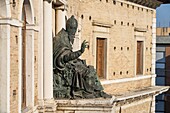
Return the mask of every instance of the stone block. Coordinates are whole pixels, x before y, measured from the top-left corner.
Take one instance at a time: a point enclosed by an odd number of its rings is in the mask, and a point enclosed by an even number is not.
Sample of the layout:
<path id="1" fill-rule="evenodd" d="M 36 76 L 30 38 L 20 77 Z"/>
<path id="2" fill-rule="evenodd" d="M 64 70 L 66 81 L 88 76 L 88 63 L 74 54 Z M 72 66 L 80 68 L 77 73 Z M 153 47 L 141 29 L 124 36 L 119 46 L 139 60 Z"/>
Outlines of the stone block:
<path id="1" fill-rule="evenodd" d="M 71 100 L 56 100 L 57 106 L 57 111 L 58 111 L 62 113 L 111 113 L 113 109 L 112 108 L 113 100 L 114 102 L 115 98 L 114 96 L 110 99 L 111 98 L 106 99 L 102 98 L 91 99 L 87 99 Z"/>

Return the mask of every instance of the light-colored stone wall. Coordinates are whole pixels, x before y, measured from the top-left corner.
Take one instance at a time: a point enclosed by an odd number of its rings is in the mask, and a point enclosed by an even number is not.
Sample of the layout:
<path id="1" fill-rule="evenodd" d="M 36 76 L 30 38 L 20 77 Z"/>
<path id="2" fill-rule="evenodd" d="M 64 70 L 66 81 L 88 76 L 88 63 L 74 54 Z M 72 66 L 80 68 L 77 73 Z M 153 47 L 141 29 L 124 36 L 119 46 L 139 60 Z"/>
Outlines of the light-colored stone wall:
<path id="1" fill-rule="evenodd" d="M 143 72 L 143 76 L 147 75 L 151 75 L 152 67 L 152 27 L 153 15 L 155 15 L 154 9 L 149 8 L 129 2 L 121 0 L 117 0 L 115 5 L 112 0 L 108 0 L 108 3 L 104 0 L 96 0 L 92 2 L 89 0 L 68 0 L 68 17 L 74 14 L 79 23 L 79 32 L 76 34 L 82 36 L 78 38 L 82 41 L 76 41 L 81 42 L 85 40 L 89 41 L 89 49 L 86 49 L 85 53 L 83 53 L 82 59 L 86 59 L 87 63 L 96 67 L 96 40 L 97 36 L 101 38 L 107 38 L 107 67 L 106 72 L 107 70 L 107 75 L 106 79 L 112 80 L 115 79 L 128 78 L 132 78 L 136 76 L 136 44 L 137 40 L 142 40 L 144 43 L 143 49 L 144 53 Z M 131 86 L 130 90 L 134 90 L 138 87 L 142 88 L 150 86 L 151 81 L 149 79 L 144 82 L 140 81 L 135 82 L 132 87 L 131 82 L 127 83 L 122 83 L 118 85 L 126 92 L 129 88 L 124 86 Z M 144 30 L 135 31 L 135 28 L 144 29 Z M 94 22 L 100 23 L 100 25 L 93 25 Z M 116 88 L 115 84 L 111 86 Z M 109 89 L 106 88 L 107 91 L 110 92 Z M 81 43 L 76 44 L 81 46 Z M 97 28 L 98 31 L 96 31 L 96 26 Z M 109 27 L 106 26 L 109 25 Z M 107 29 L 107 34 L 106 32 Z"/>
<path id="2" fill-rule="evenodd" d="M 150 97 L 140 100 L 135 101 L 131 103 L 126 104 L 122 106 L 116 107 L 116 113 L 151 113 L 151 107 L 152 97 Z"/>
<path id="3" fill-rule="evenodd" d="M 19 65 L 20 59 L 21 51 L 19 51 L 20 46 L 19 41 L 21 37 L 19 33 L 19 25 L 18 27 L 16 23 L 16 26 L 11 26 L 11 30 L 10 35 L 11 35 L 10 40 L 10 112 L 13 113 L 17 113 L 22 111 L 20 110 L 19 110 L 21 105 L 19 105 L 21 100 L 22 100 L 20 92 L 19 91 L 20 86 L 19 85 L 19 76 L 23 76 L 18 72 L 22 70 L 21 69 Z M 33 60 L 31 64 L 32 66 L 33 64 L 33 69 L 32 71 L 31 66 L 29 67 L 32 72 L 29 73 L 33 74 L 34 78 L 32 78 L 34 83 L 33 90 L 32 87 L 32 83 L 31 82 L 27 84 L 30 84 L 29 88 L 32 88 L 28 90 L 31 91 L 26 93 L 32 95 L 28 95 L 29 101 L 32 102 L 32 97 L 34 98 L 33 103 L 26 103 L 29 105 L 35 105 L 30 107 L 33 107 L 37 105 L 38 97 L 38 41 L 39 33 L 38 29 L 39 5 L 39 1 L 30 0 L 30 4 L 29 2 L 30 8 L 32 8 L 34 12 L 30 13 L 31 12 L 26 11 L 27 15 L 27 19 L 30 20 L 32 14 L 35 24 L 34 26 L 31 22 L 31 26 L 28 25 L 28 30 L 33 30 L 33 33 L 34 34 L 30 34 L 27 38 L 31 38 L 26 40 L 29 41 L 31 40 L 32 42 L 28 43 L 35 48 L 30 48 L 29 47 L 28 52 L 31 52 L 33 49 L 33 55 L 35 56 L 32 56 Z M 21 21 L 22 8 L 23 4 L 23 0 L 16 0 L 16 5 L 14 8 L 11 4 L 11 18 L 14 19 Z M 28 33 L 31 33 L 32 31 L 28 31 Z M 26 21 L 28 22 L 29 25 L 30 23 L 30 21 Z M 30 75 L 26 76 L 29 77 Z M 31 92 L 34 91 L 33 93 Z M 26 82 L 28 82 L 27 80 Z M 32 109 L 34 108 L 30 108 Z M 32 36 L 34 37 L 31 37 Z"/>
<path id="4" fill-rule="evenodd" d="M 8 32 L 9 32 L 9 26 L 7 25 L 0 25 L 0 92 L 1 90 L 0 97 L 0 112 L 9 112 L 8 107 L 9 109 L 9 74 L 10 76 L 9 67 L 10 67 L 9 60 L 9 41 L 10 37 L 9 34 L 5 34 Z"/>
<path id="5" fill-rule="evenodd" d="M 115 83 L 104 85 L 103 84 L 104 90 L 104 91 L 110 94 L 115 95 L 120 95 L 126 93 L 127 93 L 134 90 L 138 90 L 151 86 L 151 79 L 142 79 L 144 80 L 131 81 L 129 82 Z"/>
<path id="6" fill-rule="evenodd" d="M 10 35 L 11 33 L 10 42 L 10 112 L 13 113 L 17 113 L 18 111 L 18 97 L 19 99 L 18 94 L 18 80 L 19 70 L 18 67 L 19 69 L 18 59 L 19 61 L 18 51 L 19 53 L 18 48 L 19 50 L 18 44 L 19 46 L 18 41 L 18 36 L 19 32 L 17 27 L 15 27 L 11 26 L 11 30 Z"/>
<path id="7" fill-rule="evenodd" d="M 37 105 L 38 103 L 38 34 L 40 33 L 36 32 L 35 31 L 34 38 L 34 105 Z"/>

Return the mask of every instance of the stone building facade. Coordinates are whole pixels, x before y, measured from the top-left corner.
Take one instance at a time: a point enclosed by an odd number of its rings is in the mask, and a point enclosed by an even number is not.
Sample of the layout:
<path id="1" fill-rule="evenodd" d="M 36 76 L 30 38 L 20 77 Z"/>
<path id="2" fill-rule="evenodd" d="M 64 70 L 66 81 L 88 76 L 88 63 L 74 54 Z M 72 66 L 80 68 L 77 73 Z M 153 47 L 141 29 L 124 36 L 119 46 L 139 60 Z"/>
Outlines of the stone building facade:
<path id="1" fill-rule="evenodd" d="M 80 113 L 98 112 L 127 113 L 139 112 L 154 113 L 155 106 L 154 102 L 155 96 L 169 89 L 167 87 L 163 87 L 155 86 L 155 62 L 156 40 L 156 24 L 155 7 L 163 2 L 159 1 L 141 2 L 133 0 L 97 0 L 93 1 L 87 0 L 19 0 L 0 0 L 0 91 L 0 112 L 4 113 L 47 112 L 56 112 L 63 113 L 67 112 Z M 93 65 L 97 68 L 97 72 L 106 92 L 113 95 L 113 99 L 81 100 L 53 100 L 53 88 L 52 43 L 52 37 L 56 35 L 60 30 L 61 28 L 65 28 L 65 22 L 71 15 L 75 15 L 75 17 L 78 21 L 78 29 L 74 46 L 74 50 L 79 49 L 82 41 L 85 40 L 89 41 L 89 47 L 85 52 L 81 58 L 86 60 L 88 64 Z"/>

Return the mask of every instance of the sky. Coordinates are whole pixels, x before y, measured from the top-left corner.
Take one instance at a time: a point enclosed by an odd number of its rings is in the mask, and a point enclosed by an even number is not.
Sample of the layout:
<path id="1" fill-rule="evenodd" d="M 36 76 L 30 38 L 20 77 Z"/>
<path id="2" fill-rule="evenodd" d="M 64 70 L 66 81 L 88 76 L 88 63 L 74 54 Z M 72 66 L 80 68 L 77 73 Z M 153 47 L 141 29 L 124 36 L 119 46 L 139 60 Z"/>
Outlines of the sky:
<path id="1" fill-rule="evenodd" d="M 156 9 L 157 23 L 157 27 L 170 27 L 170 4 L 162 4 L 161 6 Z"/>

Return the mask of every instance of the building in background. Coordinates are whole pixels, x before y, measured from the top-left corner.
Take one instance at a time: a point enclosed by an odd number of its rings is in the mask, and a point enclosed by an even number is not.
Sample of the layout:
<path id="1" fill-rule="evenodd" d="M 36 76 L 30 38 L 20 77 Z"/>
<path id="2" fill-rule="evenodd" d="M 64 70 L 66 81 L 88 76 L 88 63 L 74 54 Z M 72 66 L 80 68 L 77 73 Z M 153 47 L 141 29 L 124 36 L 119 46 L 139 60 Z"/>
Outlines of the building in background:
<path id="1" fill-rule="evenodd" d="M 167 4 L 162 5 L 156 9 L 157 13 L 157 20 L 156 37 L 157 35 L 156 42 L 156 75 L 157 73 L 156 81 L 156 85 L 160 85 L 164 86 L 169 85 L 169 57 L 170 41 L 170 16 L 168 12 L 169 9 L 170 11 L 170 5 L 168 4 Z M 170 112 L 169 105 L 170 100 L 169 96 L 170 92 L 169 91 L 156 97 L 156 112 L 159 113 L 168 113 Z"/>
<path id="2" fill-rule="evenodd" d="M 160 36 L 166 37 L 170 36 L 170 27 L 157 27 L 156 29 L 156 33 L 158 37 L 162 37 Z"/>
<path id="3" fill-rule="evenodd" d="M 62 113 L 67 112 L 79 112 L 83 113 L 96 112 L 101 113 L 105 112 L 126 113 L 140 112 L 153 113 L 155 112 L 155 96 L 163 92 L 167 91 L 169 87 L 159 86 L 155 86 L 155 82 L 156 36 L 156 12 L 155 8 L 164 2 L 169 2 L 164 0 L 137 1 L 135 0 L 96 0 L 92 2 L 91 0 L 10 0 L 0 0 L 0 91 L 0 112 L 10 113 L 33 112 L 47 112 L 58 112 Z M 104 87 L 106 92 L 116 97 L 111 99 L 81 100 L 53 100 L 53 88 L 52 37 L 56 35 L 60 30 L 61 28 L 65 28 L 66 21 L 71 15 L 75 15 L 79 25 L 74 46 L 75 50 L 79 49 L 82 41 L 85 40 L 89 41 L 89 49 L 86 50 L 82 57 L 83 59 L 87 59 L 87 64 L 95 66 L 101 82 Z"/>
<path id="4" fill-rule="evenodd" d="M 170 60 L 170 28 L 166 27 L 161 27 L 163 28 L 158 27 L 160 28 L 157 28 L 157 32 L 156 45 L 156 75 L 157 73 L 156 81 L 156 85 L 163 86 L 169 86 L 170 84 L 170 62 L 169 64 Z M 156 97 L 156 113 L 169 113 L 170 111 L 169 105 L 170 103 L 170 91 L 167 91 L 167 92 L 160 95 Z"/>

